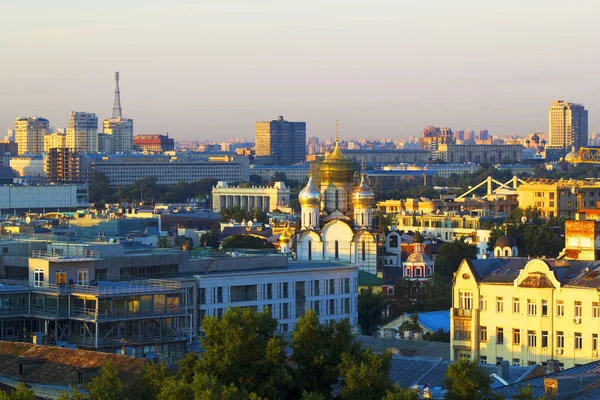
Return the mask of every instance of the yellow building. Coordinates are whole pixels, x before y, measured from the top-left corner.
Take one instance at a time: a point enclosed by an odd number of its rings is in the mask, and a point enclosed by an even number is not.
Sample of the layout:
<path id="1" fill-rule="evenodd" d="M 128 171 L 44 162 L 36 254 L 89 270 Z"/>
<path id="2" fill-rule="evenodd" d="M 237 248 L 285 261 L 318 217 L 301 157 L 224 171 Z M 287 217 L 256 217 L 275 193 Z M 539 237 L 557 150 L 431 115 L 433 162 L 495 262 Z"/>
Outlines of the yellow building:
<path id="1" fill-rule="evenodd" d="M 15 141 L 18 145 L 18 155 L 22 155 L 26 153 L 35 154 L 39 154 L 43 152 L 44 146 L 44 136 L 49 132 L 49 122 L 47 119 L 39 117 L 28 117 L 26 118 L 16 118 L 14 127 Z"/>
<path id="2" fill-rule="evenodd" d="M 508 258 L 463 260 L 454 276 L 451 321 L 451 360 L 467 358 L 485 363 L 508 361 L 513 365 L 547 365 L 549 360 L 556 360 L 563 369 L 598 360 L 600 325 L 600 261 L 557 259 L 540 259 Z M 575 255 L 579 241 L 572 240 L 573 248 L 564 251 Z M 583 228 L 595 227 L 594 222 L 584 222 L 591 225 Z"/>
<path id="3" fill-rule="evenodd" d="M 53 134 L 48 134 L 44 136 L 44 152 L 47 153 L 52 149 L 61 149 L 66 147 L 66 135 L 59 133 L 51 133 Z"/>

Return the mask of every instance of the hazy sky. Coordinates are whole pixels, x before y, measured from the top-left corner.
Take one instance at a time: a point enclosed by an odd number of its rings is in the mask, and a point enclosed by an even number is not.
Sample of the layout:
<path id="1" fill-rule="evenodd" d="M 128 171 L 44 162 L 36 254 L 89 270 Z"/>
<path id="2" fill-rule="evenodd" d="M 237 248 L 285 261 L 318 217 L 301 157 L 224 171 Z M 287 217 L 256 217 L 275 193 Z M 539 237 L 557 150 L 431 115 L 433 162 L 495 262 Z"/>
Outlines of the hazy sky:
<path id="1" fill-rule="evenodd" d="M 254 138 L 254 121 L 273 119 L 282 114 L 288 120 L 307 121 L 307 136 L 334 136 L 336 118 L 343 137 L 403 138 L 418 134 L 425 125 L 449 126 L 454 129 L 489 129 L 493 135 L 547 131 L 547 108 L 554 98 L 583 103 L 589 111 L 589 132 L 600 131 L 600 27 L 600 1 L 508 0 L 499 1 L 463 0 L 316 1 L 260 0 L 131 1 L 1 0 L 0 13 L 0 138 L 17 116 L 39 115 L 48 118 L 55 127 L 66 126 L 70 110 L 96 112 L 101 120 L 112 113 L 114 71 L 120 70 L 123 114 L 134 119 L 136 133 L 165 133 L 181 140 L 219 140 L 232 137 Z"/>

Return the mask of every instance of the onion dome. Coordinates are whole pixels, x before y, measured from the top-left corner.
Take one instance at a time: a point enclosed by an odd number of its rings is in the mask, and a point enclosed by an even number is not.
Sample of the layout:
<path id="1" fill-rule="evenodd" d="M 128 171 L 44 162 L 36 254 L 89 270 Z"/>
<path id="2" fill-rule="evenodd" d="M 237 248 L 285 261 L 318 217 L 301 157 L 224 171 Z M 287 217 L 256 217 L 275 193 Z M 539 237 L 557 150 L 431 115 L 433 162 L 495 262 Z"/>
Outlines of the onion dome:
<path id="1" fill-rule="evenodd" d="M 515 239 L 513 237 L 506 235 L 502 235 L 496 240 L 495 247 L 502 247 L 500 248 L 508 247 L 512 248 L 517 246 Z"/>
<path id="2" fill-rule="evenodd" d="M 372 190 L 367 184 L 365 180 L 365 174 L 362 174 L 360 183 L 358 187 L 353 191 L 352 196 L 352 201 L 354 206 L 356 207 L 360 206 L 371 207 L 373 203 L 374 199 L 374 193 Z"/>
<path id="3" fill-rule="evenodd" d="M 322 182 L 326 181 L 330 181 L 344 183 L 350 182 L 353 180 L 356 169 L 354 163 L 345 156 L 341 151 L 339 147 L 339 140 L 336 136 L 336 144 L 333 152 L 321 163 L 320 170 L 320 177 Z"/>
<path id="4" fill-rule="evenodd" d="M 573 148 L 571 152 L 570 152 L 564 157 L 564 161 L 573 163 L 577 161 L 577 157 L 578 157 L 577 153 L 574 148 Z"/>
<path id="5" fill-rule="evenodd" d="M 279 242 L 282 243 L 288 243 L 291 241 L 293 234 L 293 233 L 289 227 L 290 226 L 286 227 L 280 235 L 279 238 Z"/>
<path id="6" fill-rule="evenodd" d="M 320 193 L 313 180 L 312 175 L 311 175 L 307 184 L 299 193 L 299 201 L 302 206 L 320 206 Z"/>
<path id="7" fill-rule="evenodd" d="M 432 262 L 428 255 L 423 253 L 413 253 L 408 256 L 408 257 L 406 261 L 408 263 L 430 263 Z"/>
<path id="8" fill-rule="evenodd" d="M 540 139 L 540 137 L 536 134 L 534 134 L 531 139 L 533 143 L 539 143 Z"/>

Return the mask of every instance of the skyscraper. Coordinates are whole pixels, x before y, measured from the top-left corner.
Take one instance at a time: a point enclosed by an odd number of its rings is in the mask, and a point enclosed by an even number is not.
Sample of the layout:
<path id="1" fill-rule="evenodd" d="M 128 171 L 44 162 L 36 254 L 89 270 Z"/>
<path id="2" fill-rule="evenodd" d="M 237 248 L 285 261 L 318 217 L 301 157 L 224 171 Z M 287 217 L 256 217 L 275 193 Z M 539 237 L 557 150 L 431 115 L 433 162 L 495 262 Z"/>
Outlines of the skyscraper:
<path id="1" fill-rule="evenodd" d="M 564 157 L 573 147 L 577 150 L 588 145 L 588 111 L 580 104 L 569 103 L 561 100 L 555 100 L 549 108 L 548 114 L 549 118 L 549 128 L 548 135 L 549 139 L 547 151 L 557 153 Z"/>
<path id="2" fill-rule="evenodd" d="M 18 155 L 21 155 L 25 153 L 38 154 L 42 153 L 44 149 L 44 137 L 49 131 L 49 122 L 47 119 L 39 117 L 25 117 L 15 119 L 15 126 L 14 130 L 15 140 L 18 145 Z"/>
<path id="3" fill-rule="evenodd" d="M 68 148 L 81 152 L 94 153 L 98 153 L 98 118 L 95 113 L 79 112 L 71 112 L 67 132 L 66 143 Z"/>
<path id="4" fill-rule="evenodd" d="M 283 116 L 279 116 L 277 120 L 260 122 L 256 122 L 255 126 L 256 156 L 260 161 L 269 162 L 276 165 L 289 165 L 304 161 L 306 158 L 306 122 L 293 122 L 285 121 Z"/>
<path id="5" fill-rule="evenodd" d="M 103 142 L 111 142 L 104 146 L 100 146 L 104 149 L 114 149 L 115 152 L 120 153 L 131 153 L 133 145 L 133 120 L 129 119 L 123 118 L 120 96 L 119 78 L 120 78 L 119 72 L 115 72 L 115 84 L 114 101 L 112 117 L 104 120 L 103 127 L 104 136 L 103 138 Z"/>

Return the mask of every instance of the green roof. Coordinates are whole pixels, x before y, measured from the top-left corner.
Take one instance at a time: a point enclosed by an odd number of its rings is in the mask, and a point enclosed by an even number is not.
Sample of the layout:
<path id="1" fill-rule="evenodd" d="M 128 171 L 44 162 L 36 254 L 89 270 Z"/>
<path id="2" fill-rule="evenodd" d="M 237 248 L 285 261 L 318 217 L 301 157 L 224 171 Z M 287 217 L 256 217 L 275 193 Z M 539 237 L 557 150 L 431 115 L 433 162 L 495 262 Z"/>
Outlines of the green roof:
<path id="1" fill-rule="evenodd" d="M 360 270 L 358 272 L 358 286 L 381 286 L 384 282 L 384 280 L 377 277 L 377 276 L 367 272 Z"/>

